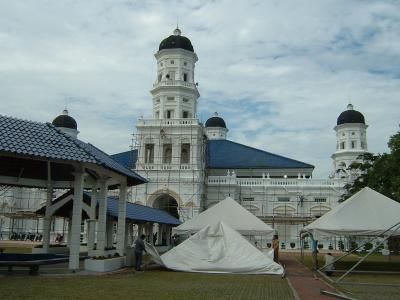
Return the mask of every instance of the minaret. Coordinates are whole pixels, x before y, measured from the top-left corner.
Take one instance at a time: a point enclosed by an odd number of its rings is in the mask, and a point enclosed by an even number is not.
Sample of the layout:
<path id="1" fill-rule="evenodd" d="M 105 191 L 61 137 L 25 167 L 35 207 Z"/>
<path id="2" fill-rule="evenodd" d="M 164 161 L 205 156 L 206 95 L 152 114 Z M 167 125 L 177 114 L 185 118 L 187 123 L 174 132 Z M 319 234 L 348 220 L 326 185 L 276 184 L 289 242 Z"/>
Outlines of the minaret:
<path id="1" fill-rule="evenodd" d="M 170 36 L 162 40 L 155 55 L 157 62 L 156 80 L 151 91 L 153 107 L 153 117 L 148 119 L 139 118 L 137 128 L 137 140 L 138 154 L 135 171 L 148 179 L 148 183 L 137 188 L 137 196 L 141 202 L 154 207 L 161 208 L 167 206 L 175 211 L 165 210 L 173 215 L 177 215 L 184 220 L 193 215 L 199 210 L 203 195 L 204 184 L 205 142 L 203 127 L 196 116 L 199 94 L 195 80 L 195 64 L 198 59 L 191 42 L 187 37 L 182 36 L 180 28 L 176 28 Z"/>
<path id="2" fill-rule="evenodd" d="M 156 119 L 176 119 L 195 118 L 197 111 L 197 100 L 200 96 L 194 79 L 194 74 L 195 64 L 198 60 L 197 56 L 189 39 L 181 35 L 181 30 L 177 27 L 173 32 L 173 34 L 165 39 L 160 43 L 159 50 L 155 55 L 157 62 L 157 71 L 156 80 L 151 91 L 153 98 L 153 117 Z"/>
<path id="3" fill-rule="evenodd" d="M 335 173 L 339 172 L 342 170 L 347 172 L 347 168 L 354 162 L 358 161 L 359 155 L 364 154 L 368 152 L 366 133 L 367 125 L 366 126 L 363 114 L 358 111 L 354 110 L 353 106 L 350 102 L 347 107 L 347 110 L 342 112 L 337 119 L 337 125 L 333 128 L 336 132 L 336 138 L 337 142 L 336 149 L 332 156 Z"/>
<path id="4" fill-rule="evenodd" d="M 62 113 L 62 114 L 56 117 L 52 122 L 53 125 L 58 128 L 63 132 L 76 139 L 79 133 L 77 129 L 77 123 L 74 118 L 73 118 L 68 114 L 68 110 L 65 108 Z"/>
<path id="5" fill-rule="evenodd" d="M 217 112 L 215 112 L 213 116 L 206 121 L 205 126 L 205 132 L 209 140 L 219 140 L 226 139 L 227 134 L 228 130 L 226 127 L 226 124 L 224 120 L 220 117 L 219 117 Z"/>

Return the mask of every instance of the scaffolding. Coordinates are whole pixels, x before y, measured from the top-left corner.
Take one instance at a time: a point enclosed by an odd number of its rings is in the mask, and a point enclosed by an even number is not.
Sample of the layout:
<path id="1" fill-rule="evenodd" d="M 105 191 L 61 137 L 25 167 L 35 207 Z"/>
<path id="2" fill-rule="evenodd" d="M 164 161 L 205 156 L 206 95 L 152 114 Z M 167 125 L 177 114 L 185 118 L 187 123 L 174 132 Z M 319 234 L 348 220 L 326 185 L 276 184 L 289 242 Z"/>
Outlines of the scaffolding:
<path id="1" fill-rule="evenodd" d="M 205 209 L 229 196 L 233 198 L 266 223 L 272 225 L 281 235 L 281 248 L 300 248 L 300 232 L 302 228 L 329 210 L 337 204 L 343 191 L 344 182 L 339 179 L 312 179 L 311 174 L 287 178 L 283 173 L 279 176 L 269 176 L 268 170 L 251 169 L 246 171 L 251 175 L 240 176 L 241 170 L 224 170 L 225 174 L 217 174 L 205 166 L 210 157 L 207 141 L 202 124 L 198 119 L 140 119 L 137 128 L 137 132 L 132 135 L 131 158 L 136 160 L 134 170 L 150 181 L 146 184 L 133 188 L 129 194 L 129 201 L 162 209 L 184 221 L 193 217 Z M 337 240 L 331 240 L 323 241 L 324 247 L 332 249 L 337 248 Z M 268 246 L 270 241 L 261 242 L 261 246 Z M 186 160 L 185 151 L 190 152 Z"/>

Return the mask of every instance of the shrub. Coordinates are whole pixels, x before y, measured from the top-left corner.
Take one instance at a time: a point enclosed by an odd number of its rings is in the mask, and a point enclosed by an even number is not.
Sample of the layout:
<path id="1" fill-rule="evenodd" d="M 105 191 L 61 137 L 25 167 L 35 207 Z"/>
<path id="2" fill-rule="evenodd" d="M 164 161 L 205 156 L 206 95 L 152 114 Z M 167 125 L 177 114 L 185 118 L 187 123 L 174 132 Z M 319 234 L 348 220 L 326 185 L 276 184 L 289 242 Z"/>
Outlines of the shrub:
<path id="1" fill-rule="evenodd" d="M 296 246 L 294 242 L 292 242 L 291 241 L 290 246 L 292 249 L 296 247 L 294 246 Z"/>
<path id="2" fill-rule="evenodd" d="M 267 243 L 267 247 L 270 248 L 271 248 L 272 244 L 271 243 Z"/>
<path id="3" fill-rule="evenodd" d="M 368 250 L 372 249 L 373 246 L 372 243 L 369 242 L 364 245 L 364 249 L 368 251 Z"/>

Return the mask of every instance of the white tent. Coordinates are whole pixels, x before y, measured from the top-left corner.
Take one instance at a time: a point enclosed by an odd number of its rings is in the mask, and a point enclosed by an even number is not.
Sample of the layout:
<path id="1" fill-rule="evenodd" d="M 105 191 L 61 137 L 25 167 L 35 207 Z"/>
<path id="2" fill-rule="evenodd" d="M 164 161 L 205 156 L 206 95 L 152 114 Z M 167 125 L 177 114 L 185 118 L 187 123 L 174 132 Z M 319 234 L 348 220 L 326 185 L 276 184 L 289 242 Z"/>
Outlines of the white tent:
<path id="1" fill-rule="evenodd" d="M 397 202 L 377 192 L 370 188 L 366 187 L 321 217 L 305 227 L 303 231 L 307 231 L 327 235 L 340 235 L 344 236 L 365 235 L 371 235 L 376 236 L 386 231 L 400 221 L 400 203 Z M 387 234 L 388 235 L 394 232 L 388 231 Z M 398 230 L 395 234 L 400 234 Z"/>
<path id="2" fill-rule="evenodd" d="M 263 235 L 271 233 L 275 230 L 274 229 L 260 220 L 260 219 L 255 216 L 230 197 L 229 197 L 209 208 L 192 219 L 185 222 L 177 227 L 173 228 L 173 232 L 179 234 L 194 233 L 202 229 L 208 225 L 214 226 L 221 221 L 228 225 L 243 235 Z"/>
<path id="3" fill-rule="evenodd" d="M 207 226 L 180 244 L 161 256 L 158 255 L 154 247 L 146 245 L 146 249 L 153 257 L 155 261 L 169 269 L 188 272 L 217 273 L 263 274 L 269 274 L 282 275 L 284 270 L 280 265 L 276 263 L 267 255 L 263 253 L 255 247 L 240 234 L 230 227 L 222 222 L 212 226 Z"/>

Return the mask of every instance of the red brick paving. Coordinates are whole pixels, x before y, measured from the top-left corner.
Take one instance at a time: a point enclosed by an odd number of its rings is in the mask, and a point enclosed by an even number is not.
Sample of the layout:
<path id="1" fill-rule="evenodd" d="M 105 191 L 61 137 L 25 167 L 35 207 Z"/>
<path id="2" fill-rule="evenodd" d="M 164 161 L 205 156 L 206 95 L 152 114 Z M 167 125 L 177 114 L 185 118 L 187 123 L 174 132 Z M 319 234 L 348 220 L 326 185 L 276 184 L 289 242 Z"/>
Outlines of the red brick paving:
<path id="1" fill-rule="evenodd" d="M 285 265 L 286 275 L 294 289 L 295 289 L 298 295 L 300 300 L 337 300 L 338 298 L 321 294 L 320 291 L 321 289 L 329 291 L 334 291 L 322 279 L 316 278 L 312 272 L 298 261 L 297 259 L 288 253 L 281 253 L 280 258 L 281 263 Z"/>

